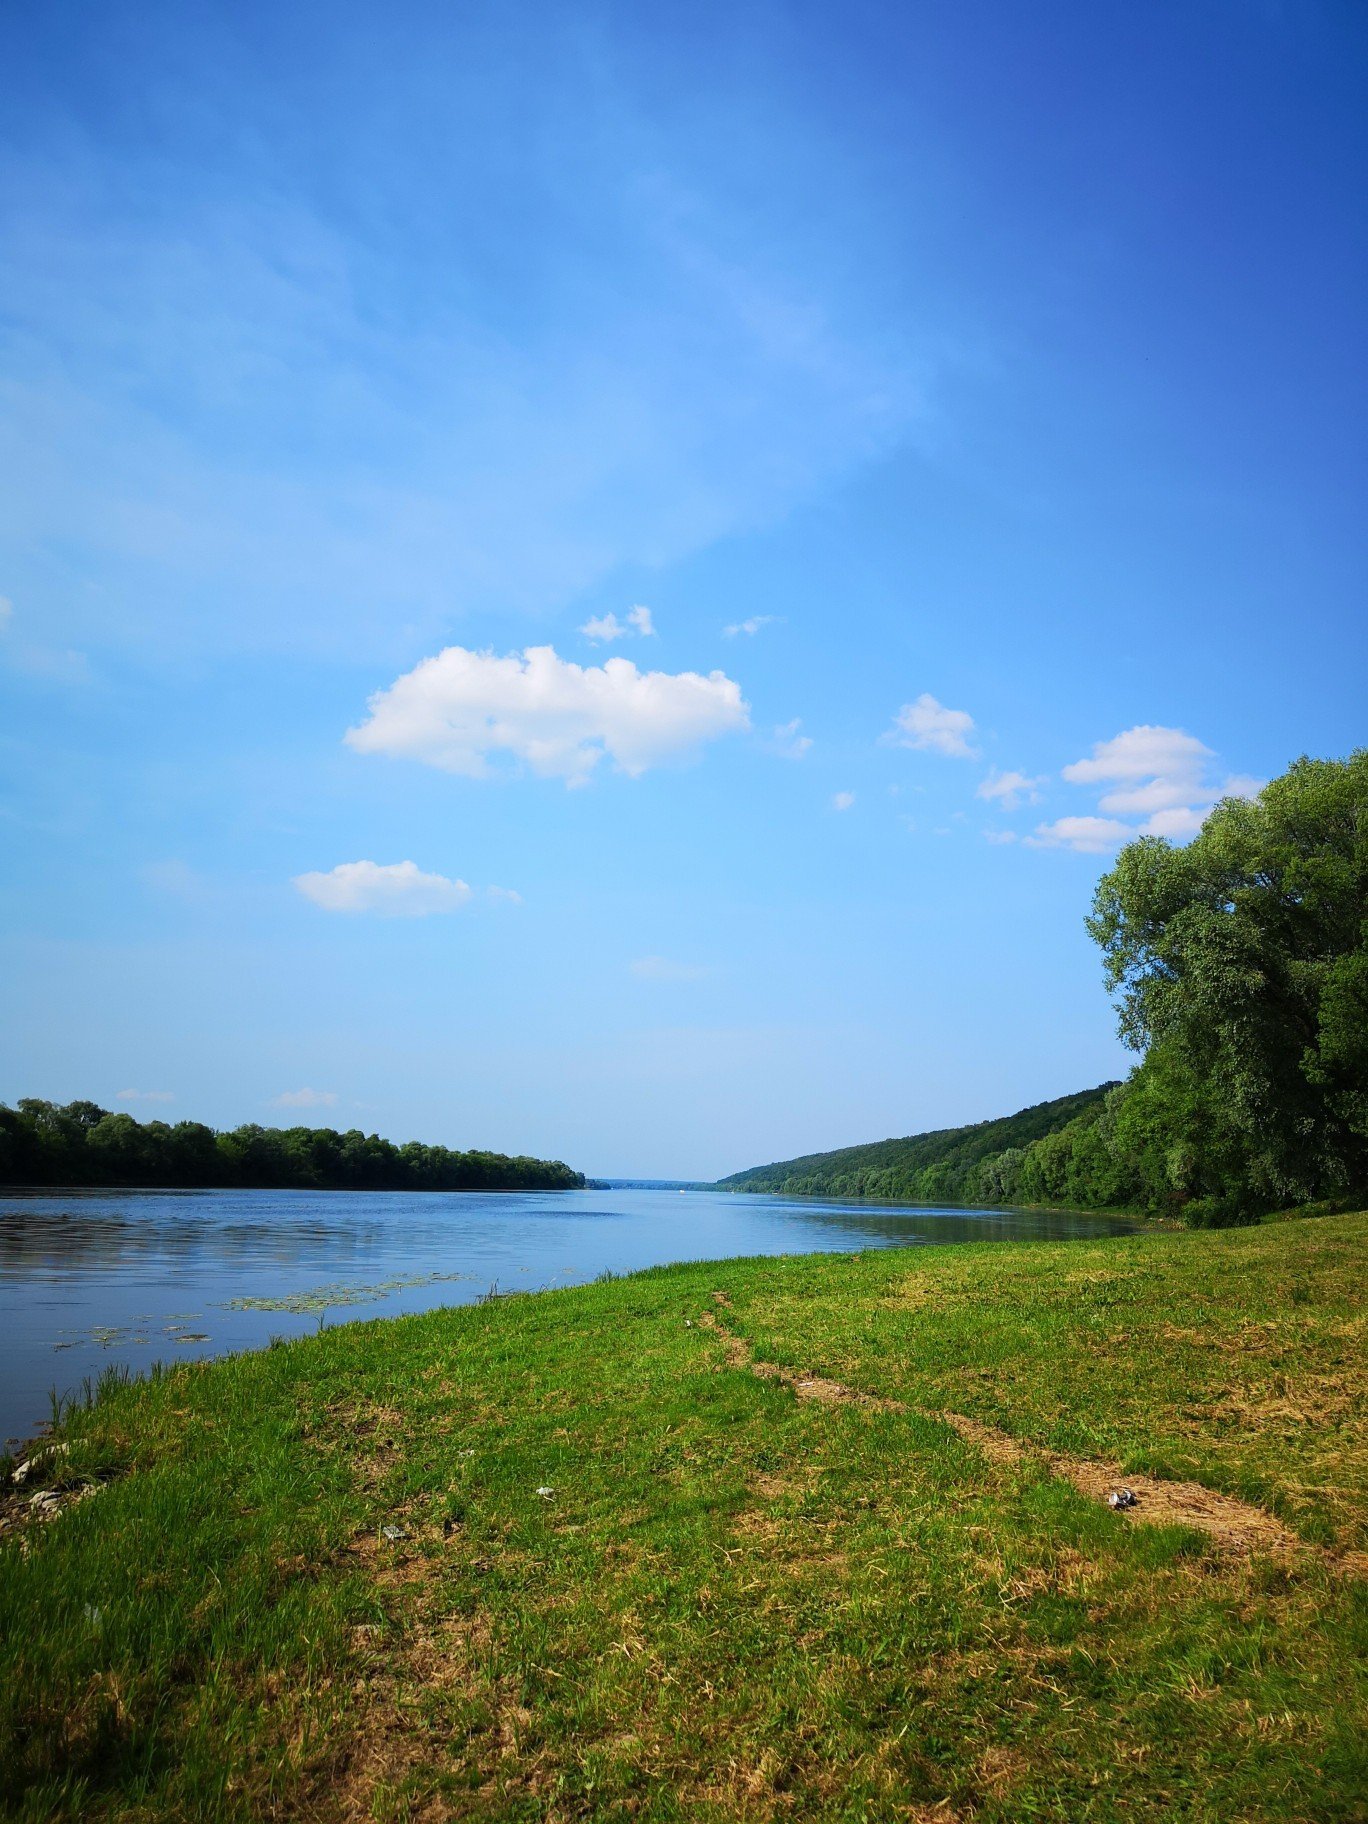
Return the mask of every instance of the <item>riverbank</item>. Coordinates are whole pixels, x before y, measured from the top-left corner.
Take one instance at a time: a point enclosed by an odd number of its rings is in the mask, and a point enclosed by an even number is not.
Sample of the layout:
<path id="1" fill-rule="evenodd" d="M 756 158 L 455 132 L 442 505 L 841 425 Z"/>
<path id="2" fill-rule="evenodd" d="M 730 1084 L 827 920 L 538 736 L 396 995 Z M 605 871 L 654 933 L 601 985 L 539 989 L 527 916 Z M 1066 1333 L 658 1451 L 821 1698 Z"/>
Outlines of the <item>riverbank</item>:
<path id="1" fill-rule="evenodd" d="M 19 1817 L 389 1818 L 1348 1819 L 1362 1815 L 1364 1581 L 1367 1356 L 1361 1290 L 1368 1216 L 1354 1215 L 1228 1231 L 898 1250 L 669 1268 L 558 1293 L 354 1326 L 107 1392 L 6 1497 L 12 1514 L 47 1490 L 48 1508 L 0 1541 L 0 1798 Z M 1141 1496 L 1130 1516 L 1111 1512 L 1101 1497 L 1124 1480 Z"/>

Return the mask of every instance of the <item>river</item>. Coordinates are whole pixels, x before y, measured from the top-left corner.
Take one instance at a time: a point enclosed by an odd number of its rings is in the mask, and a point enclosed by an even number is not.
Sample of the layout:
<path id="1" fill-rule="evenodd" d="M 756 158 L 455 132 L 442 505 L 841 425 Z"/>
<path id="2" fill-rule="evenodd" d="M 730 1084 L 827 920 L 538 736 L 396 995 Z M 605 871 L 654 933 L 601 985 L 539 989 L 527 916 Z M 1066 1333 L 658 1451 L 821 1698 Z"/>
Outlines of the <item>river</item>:
<path id="1" fill-rule="evenodd" d="M 999 1239 L 1052 1238 L 1125 1232 L 1131 1226 L 1119 1219 L 1016 1210 L 960 1210 L 744 1195 L 660 1186 L 626 1185 L 577 1192 L 428 1194 L 297 1192 L 0 1191 L 0 1446 L 30 1437 L 50 1414 L 52 1393 L 67 1398 L 114 1364 L 141 1373 L 154 1361 L 218 1356 L 337 1322 L 471 1302 L 489 1293 L 541 1290 L 674 1261 Z"/>

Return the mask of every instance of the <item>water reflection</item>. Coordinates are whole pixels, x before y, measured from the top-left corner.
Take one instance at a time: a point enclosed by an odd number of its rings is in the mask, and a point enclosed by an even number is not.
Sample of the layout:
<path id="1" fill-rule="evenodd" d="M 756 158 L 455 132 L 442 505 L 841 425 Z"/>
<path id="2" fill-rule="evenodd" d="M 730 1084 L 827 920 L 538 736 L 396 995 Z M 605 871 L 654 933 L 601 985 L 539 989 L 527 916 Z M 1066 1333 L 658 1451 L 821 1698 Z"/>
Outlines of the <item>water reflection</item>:
<path id="1" fill-rule="evenodd" d="M 0 1193 L 0 1439 L 29 1435 L 48 1410 L 48 1389 L 69 1390 L 116 1359 L 138 1372 L 158 1358 L 217 1355 L 314 1328 L 329 1304 L 355 1318 L 471 1301 L 496 1283 L 505 1291 L 581 1282 L 607 1269 L 619 1273 L 676 1260 L 1123 1232 L 1125 1222 L 1040 1212 L 948 1210 L 670 1190 L 638 1185 L 569 1193 L 60 1192 Z"/>

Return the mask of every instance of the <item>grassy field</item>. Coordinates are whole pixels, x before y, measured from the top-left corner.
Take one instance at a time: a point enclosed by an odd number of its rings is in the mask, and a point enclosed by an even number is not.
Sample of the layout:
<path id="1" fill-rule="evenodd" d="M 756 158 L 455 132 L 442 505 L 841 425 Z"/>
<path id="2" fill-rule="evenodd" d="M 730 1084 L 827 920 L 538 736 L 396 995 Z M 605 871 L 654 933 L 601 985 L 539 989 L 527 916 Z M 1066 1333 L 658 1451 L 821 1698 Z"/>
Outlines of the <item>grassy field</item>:
<path id="1" fill-rule="evenodd" d="M 68 1416 L 55 1453 L 5 1497 L 13 1519 L 41 1486 L 60 1497 L 52 1519 L 24 1519 L 0 1537 L 0 1805 L 19 1819 L 478 1819 L 1343 1820 L 1368 1818 L 1364 1274 L 1368 1216 L 1347 1216 L 1204 1234 L 1151 1232 L 1109 1241 L 974 1246 L 679 1267 L 576 1290 L 339 1329 L 212 1366 L 183 1365 Z M 1134 1518 L 1096 1498 L 1112 1478 L 1148 1475 Z M 1172 1481 L 1198 1485 L 1193 1521 L 1176 1524 L 1155 1490 Z"/>

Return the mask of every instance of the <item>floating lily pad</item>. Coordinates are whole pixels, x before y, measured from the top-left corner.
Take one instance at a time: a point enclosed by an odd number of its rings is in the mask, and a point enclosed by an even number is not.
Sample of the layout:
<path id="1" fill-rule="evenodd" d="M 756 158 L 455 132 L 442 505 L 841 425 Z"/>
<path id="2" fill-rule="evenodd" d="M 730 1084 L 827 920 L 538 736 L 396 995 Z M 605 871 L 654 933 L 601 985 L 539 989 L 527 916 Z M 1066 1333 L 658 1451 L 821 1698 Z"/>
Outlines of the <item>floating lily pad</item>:
<path id="1" fill-rule="evenodd" d="M 239 1297 L 225 1302 L 224 1308 L 245 1311 L 277 1311 L 303 1315 L 321 1313 L 329 1309 L 368 1303 L 387 1297 L 390 1292 L 439 1283 L 474 1279 L 470 1273 L 433 1273 L 397 1276 L 369 1284 L 335 1283 L 276 1297 Z"/>

